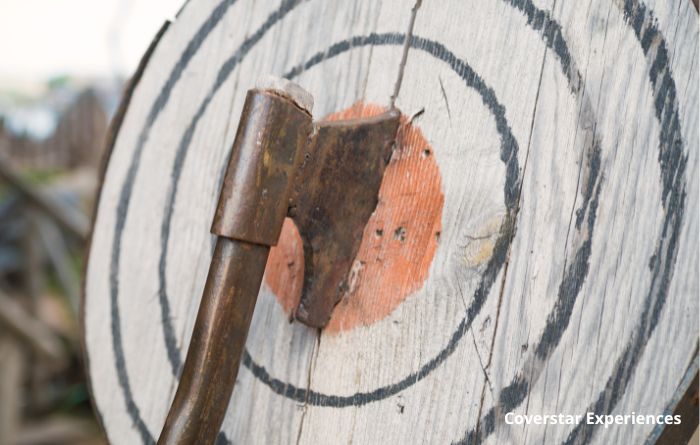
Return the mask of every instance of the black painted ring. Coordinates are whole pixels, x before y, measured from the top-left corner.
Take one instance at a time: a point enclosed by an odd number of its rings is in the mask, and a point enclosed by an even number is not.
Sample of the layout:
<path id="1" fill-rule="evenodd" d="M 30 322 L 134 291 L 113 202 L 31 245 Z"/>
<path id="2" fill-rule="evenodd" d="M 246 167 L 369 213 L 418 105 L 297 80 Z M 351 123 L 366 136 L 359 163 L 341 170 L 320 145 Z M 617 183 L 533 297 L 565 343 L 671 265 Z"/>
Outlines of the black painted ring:
<path id="1" fill-rule="evenodd" d="M 451 355 L 485 302 L 491 286 L 505 261 L 505 256 L 512 241 L 511 230 L 507 227 L 502 229 L 492 257 L 488 263 L 477 291 L 464 319 L 460 323 L 446 346 L 417 372 L 410 374 L 396 383 L 378 388 L 373 391 L 346 396 L 330 395 L 304 389 L 271 377 L 265 368 L 255 363 L 246 349 L 242 364 L 251 370 L 252 374 L 275 392 L 293 400 L 314 405 L 339 407 L 358 406 L 387 398 L 411 386 L 426 377 Z M 414 36 L 411 41 L 411 47 L 425 51 L 445 62 L 471 87 L 475 88 L 495 118 L 497 129 L 501 137 L 501 158 L 506 166 L 506 182 L 504 188 L 504 201 L 509 214 L 514 215 L 520 179 L 517 157 L 517 144 L 505 118 L 505 109 L 497 100 L 494 93 L 466 63 L 460 60 L 440 43 Z M 405 34 L 389 33 L 355 37 L 338 43 L 312 57 L 305 63 L 293 69 L 284 77 L 293 77 L 322 62 L 352 49 L 368 45 L 403 45 Z M 176 190 L 186 150 L 176 154 L 176 166 L 173 170 L 173 184 L 166 206 L 163 227 L 167 228 L 162 234 L 164 252 L 160 258 L 167 258 L 167 244 L 170 232 L 169 227 Z M 187 131 L 180 147 L 188 147 L 194 128 L 204 112 L 209 102 L 209 97 L 203 103 Z M 181 366 L 182 359 L 179 349 L 172 363 L 174 372 Z M 163 321 L 165 333 L 171 329 L 167 316 Z M 165 271 L 163 267 L 161 280 L 164 284 Z M 512 219 L 507 219 L 508 226 L 512 223 Z"/>
<path id="2" fill-rule="evenodd" d="M 377 388 L 371 391 L 345 396 L 324 394 L 309 389 L 299 388 L 291 384 L 271 377 L 265 368 L 257 364 L 246 349 L 242 364 L 251 371 L 253 375 L 276 393 L 292 400 L 318 406 L 337 407 L 358 406 L 385 399 L 400 392 L 425 378 L 448 358 L 455 350 L 458 344 L 485 303 L 491 287 L 505 262 L 507 252 L 512 242 L 511 230 L 512 218 L 506 218 L 495 245 L 494 253 L 488 262 L 466 314 L 453 333 L 447 345 L 434 357 L 425 364 L 416 372 L 412 373 L 395 383 Z M 438 42 L 412 35 L 410 43 L 411 48 L 421 50 L 446 63 L 464 80 L 467 86 L 475 89 L 495 119 L 497 130 L 501 138 L 501 159 L 506 167 L 506 180 L 504 186 L 504 202 L 509 216 L 515 215 L 517 203 L 517 194 L 520 182 L 517 154 L 518 146 L 505 117 L 505 109 L 496 98 L 495 94 L 473 70 L 467 63 L 459 59 L 443 45 Z M 292 69 L 285 77 L 292 78 L 320 63 L 349 50 L 369 45 L 377 46 L 388 45 L 402 46 L 406 36 L 397 32 L 354 37 L 337 43 L 313 56 L 306 62 Z"/>
<path id="3" fill-rule="evenodd" d="M 254 376 L 278 394 L 293 400 L 313 405 L 339 407 L 359 406 L 392 396 L 420 381 L 432 372 L 452 354 L 485 303 L 491 287 L 505 262 L 507 252 L 513 239 L 511 227 L 517 204 L 517 198 L 520 182 L 517 154 L 518 146 L 505 117 L 505 109 L 496 98 L 495 94 L 473 70 L 468 64 L 458 58 L 440 43 L 413 35 L 410 43 L 412 48 L 421 50 L 446 63 L 464 80 L 467 86 L 476 89 L 485 105 L 494 116 L 497 130 L 501 138 L 501 159 L 506 167 L 506 179 L 504 187 L 504 203 L 509 215 L 495 244 L 494 253 L 488 262 L 466 315 L 458 325 L 446 347 L 417 371 L 390 385 L 383 386 L 372 391 L 345 396 L 324 394 L 298 387 L 271 377 L 265 368 L 255 363 L 247 349 L 244 353 L 242 364 L 250 370 Z M 171 217 L 182 167 L 195 127 L 208 106 L 210 99 L 226 77 L 219 76 L 217 84 L 199 108 L 180 143 L 172 175 L 173 180 L 166 205 L 163 223 L 161 265 L 167 257 L 167 246 L 169 238 Z M 398 32 L 355 37 L 337 43 L 311 57 L 307 62 L 292 69 L 285 77 L 292 78 L 320 63 L 347 51 L 369 45 L 403 45 L 405 35 Z M 176 359 L 171 362 L 174 372 L 181 367 L 182 358 L 178 349 Z M 163 317 L 164 332 L 172 331 L 168 317 Z M 165 286 L 165 267 L 161 267 L 161 288 Z M 227 69 L 228 76 L 236 65 L 230 64 Z M 167 292 L 164 298 L 159 301 L 167 301 Z M 223 177 L 223 168 L 218 177 Z"/>

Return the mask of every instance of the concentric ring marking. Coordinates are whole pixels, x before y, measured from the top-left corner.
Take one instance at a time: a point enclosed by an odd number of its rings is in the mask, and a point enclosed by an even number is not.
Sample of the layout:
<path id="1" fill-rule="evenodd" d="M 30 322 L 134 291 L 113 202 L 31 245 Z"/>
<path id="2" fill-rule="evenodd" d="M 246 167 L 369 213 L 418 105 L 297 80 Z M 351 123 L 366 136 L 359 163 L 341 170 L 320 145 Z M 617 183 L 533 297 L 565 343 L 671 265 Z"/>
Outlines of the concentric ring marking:
<path id="1" fill-rule="evenodd" d="M 517 155 L 518 145 L 505 118 L 505 109 L 498 101 L 495 94 L 473 70 L 469 65 L 459 59 L 440 43 L 413 35 L 410 43 L 412 48 L 424 51 L 436 58 L 445 62 L 463 79 L 468 87 L 474 88 L 481 97 L 484 104 L 494 116 L 497 130 L 501 138 L 501 159 L 506 166 L 506 179 L 504 187 L 504 201 L 508 214 L 501 229 L 501 233 L 495 244 L 494 252 L 485 269 L 466 315 L 454 332 L 446 347 L 417 371 L 390 385 L 383 386 L 367 392 L 359 392 L 349 396 L 329 395 L 298 387 L 270 376 L 266 369 L 254 361 L 246 349 L 241 363 L 252 371 L 253 375 L 277 393 L 293 400 L 314 405 L 334 407 L 359 406 L 389 397 L 411 386 L 424 378 L 432 372 L 452 354 L 485 302 L 491 287 L 505 262 L 507 252 L 512 240 L 512 223 L 514 218 L 520 181 Z M 314 66 L 352 49 L 370 45 L 403 45 L 405 34 L 395 33 L 386 33 L 355 37 L 337 43 L 311 57 L 307 62 L 292 69 L 284 77 L 293 78 Z M 193 131 L 208 102 L 206 100 L 188 129 L 188 134 Z M 176 190 L 182 164 L 177 164 L 172 175 Z M 189 145 L 189 141 L 184 138 L 179 148 L 186 150 Z M 169 234 L 170 219 L 166 219 L 163 224 Z M 224 165 L 219 177 L 223 177 Z M 177 158 L 185 157 L 178 152 Z"/>

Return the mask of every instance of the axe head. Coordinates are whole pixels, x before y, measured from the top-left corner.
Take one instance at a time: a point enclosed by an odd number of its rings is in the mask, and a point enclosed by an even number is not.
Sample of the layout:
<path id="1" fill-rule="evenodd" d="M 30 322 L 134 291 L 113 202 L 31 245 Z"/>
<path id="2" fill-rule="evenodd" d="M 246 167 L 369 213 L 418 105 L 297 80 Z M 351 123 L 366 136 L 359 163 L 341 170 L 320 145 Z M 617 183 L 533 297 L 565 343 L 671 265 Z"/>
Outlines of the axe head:
<path id="1" fill-rule="evenodd" d="M 290 200 L 289 215 L 295 222 L 303 243 L 304 260 L 304 276 L 300 303 L 294 314 L 294 318 L 309 326 L 323 328 L 329 321 L 332 311 L 348 287 L 348 276 L 361 242 L 364 229 L 378 202 L 378 194 L 385 168 L 390 158 L 400 120 L 400 112 L 394 108 L 376 117 L 338 121 L 324 121 L 315 123 L 304 156 L 304 160 L 295 179 L 295 185 Z"/>

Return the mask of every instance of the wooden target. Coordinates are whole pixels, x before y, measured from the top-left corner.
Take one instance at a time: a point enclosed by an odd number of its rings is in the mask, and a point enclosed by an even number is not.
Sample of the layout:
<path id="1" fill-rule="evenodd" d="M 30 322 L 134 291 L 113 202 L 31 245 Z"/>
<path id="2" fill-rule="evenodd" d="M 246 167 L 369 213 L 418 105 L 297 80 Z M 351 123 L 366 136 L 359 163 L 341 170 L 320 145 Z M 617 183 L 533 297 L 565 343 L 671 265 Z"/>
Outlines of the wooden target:
<path id="1" fill-rule="evenodd" d="M 689 0 L 549 0 L 425 1 L 417 13 L 397 105 L 404 114 L 395 152 L 382 183 L 379 204 L 366 229 L 347 292 L 322 332 L 288 320 L 299 292 L 299 245 L 292 226 L 287 226 L 268 263 L 242 365 L 218 442 L 239 444 L 522 443 L 654 443 L 665 427 L 652 424 L 511 424 L 505 414 L 671 414 L 698 370 L 698 14 Z M 112 444 L 155 443 L 176 389 L 212 253 L 214 239 L 209 230 L 246 90 L 267 72 L 292 79 L 315 95 L 314 116 L 336 118 L 371 115 L 385 108 L 395 87 L 413 2 L 190 0 L 171 25 L 164 27 L 144 59 L 112 128 L 111 150 L 97 207 L 85 283 L 84 335 L 93 400 Z"/>

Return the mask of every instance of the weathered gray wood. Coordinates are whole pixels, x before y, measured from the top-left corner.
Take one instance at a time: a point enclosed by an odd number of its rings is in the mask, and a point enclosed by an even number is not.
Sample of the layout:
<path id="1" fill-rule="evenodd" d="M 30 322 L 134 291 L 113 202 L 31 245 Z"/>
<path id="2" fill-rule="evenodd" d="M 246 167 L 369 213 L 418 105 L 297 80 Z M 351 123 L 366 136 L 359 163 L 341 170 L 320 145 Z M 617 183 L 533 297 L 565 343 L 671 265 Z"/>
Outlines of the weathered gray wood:
<path id="1" fill-rule="evenodd" d="M 65 358 L 63 352 L 63 348 L 59 340 L 51 331 L 39 321 L 33 317 L 17 302 L 3 293 L 0 293 L 0 326 L 5 333 L 14 334 L 10 337 L 16 342 L 25 342 L 31 351 L 43 359 L 53 362 L 54 364 L 63 362 Z"/>
<path id="2" fill-rule="evenodd" d="M 36 223 L 38 235 L 42 245 L 43 251 L 51 264 L 60 285 L 66 297 L 68 303 L 74 314 L 78 315 L 79 307 L 80 291 L 76 274 L 68 246 L 64 237 L 56 225 L 46 218 L 39 218 Z"/>
<path id="3" fill-rule="evenodd" d="M 5 334 L 0 334 L 0 396 L 4 402 L 0 406 L 0 444 L 5 445 L 9 445 L 13 443 L 19 428 L 19 424 L 21 411 L 22 397 L 21 386 L 24 367 L 24 357 L 20 346 L 15 339 Z"/>
<path id="4" fill-rule="evenodd" d="M 337 309 L 347 315 L 363 291 L 369 296 L 355 318 L 346 315 L 321 334 L 289 320 L 269 281 L 262 289 L 248 341 L 248 350 L 222 431 L 231 443 L 642 443 L 660 436 L 655 425 L 621 425 L 607 428 L 591 425 L 506 425 L 505 412 L 537 414 L 660 414 L 673 412 L 672 403 L 698 368 L 698 15 L 689 1 L 506 1 L 424 2 L 418 13 L 397 104 L 423 136 L 412 133 L 393 160 L 396 179 L 389 180 L 380 220 L 366 234 L 377 246 L 357 269 L 356 290 Z M 115 443 L 151 442 L 161 429 L 185 352 L 211 255 L 210 225 L 221 177 L 246 92 L 262 74 L 289 75 L 315 95 L 315 117 L 346 109 L 359 101 L 387 106 L 396 79 L 413 2 L 227 2 L 191 0 L 163 35 L 138 81 L 115 139 L 97 210 L 85 285 L 85 336 L 93 395 L 110 440 Z M 397 265 L 411 266 L 427 261 L 426 279 L 412 286 L 414 271 L 392 282 Z M 386 302 L 407 291 L 388 311 Z M 433 162 L 438 178 L 426 174 Z M 422 230 L 437 247 L 419 237 Z"/>
<path id="5" fill-rule="evenodd" d="M 68 232 L 79 240 L 84 240 L 87 236 L 89 224 L 85 217 L 74 209 L 70 209 L 60 203 L 54 201 L 43 192 L 35 188 L 15 172 L 4 159 L 0 159 L 0 179 L 7 182 L 13 188 L 19 192 L 34 206 L 49 216 Z"/>

